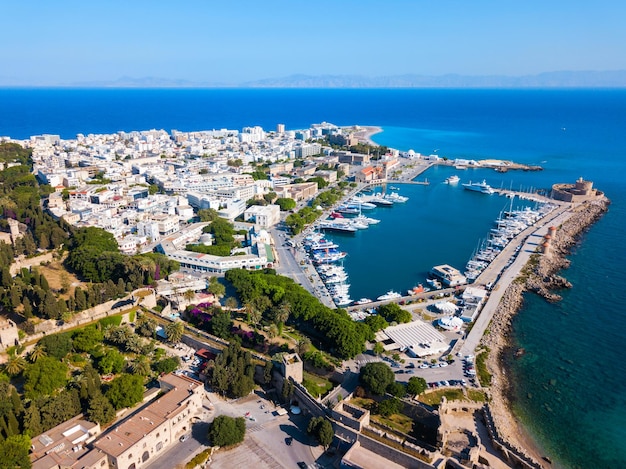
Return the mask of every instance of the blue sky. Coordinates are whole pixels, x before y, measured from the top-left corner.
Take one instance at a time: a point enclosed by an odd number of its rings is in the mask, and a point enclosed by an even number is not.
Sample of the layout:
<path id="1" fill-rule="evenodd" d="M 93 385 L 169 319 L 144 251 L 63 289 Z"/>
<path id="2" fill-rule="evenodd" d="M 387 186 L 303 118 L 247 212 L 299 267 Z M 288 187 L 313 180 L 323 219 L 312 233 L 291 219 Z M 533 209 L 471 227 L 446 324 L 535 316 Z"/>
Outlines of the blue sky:
<path id="1" fill-rule="evenodd" d="M 326 0 L 185 1 L 181 2 L 151 0 L 66 1 L 0 0 L 0 14 L 4 20 L 0 32 L 0 77 L 42 84 L 49 84 L 148 76 L 227 84 L 294 74 L 335 75 L 353 74 L 371 76 L 409 74 L 438 75 L 453 73 L 465 75 L 523 75 L 562 70 L 626 70 L 626 2 L 602 0 L 592 2 L 552 0 L 501 1 L 463 0 L 408 1 Z"/>

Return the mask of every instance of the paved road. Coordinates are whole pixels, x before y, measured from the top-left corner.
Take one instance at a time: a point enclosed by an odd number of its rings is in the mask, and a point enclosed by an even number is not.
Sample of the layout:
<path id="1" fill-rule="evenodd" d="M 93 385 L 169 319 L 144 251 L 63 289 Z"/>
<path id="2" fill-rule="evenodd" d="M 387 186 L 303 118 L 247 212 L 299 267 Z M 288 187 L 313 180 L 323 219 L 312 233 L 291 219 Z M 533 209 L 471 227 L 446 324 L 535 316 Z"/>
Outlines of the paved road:
<path id="1" fill-rule="evenodd" d="M 553 225 L 558 226 L 568 219 L 571 214 L 568 206 L 562 205 L 536 225 L 529 228 L 518 236 L 519 241 L 509 243 L 506 248 L 490 265 L 481 276 L 477 279 L 477 283 L 488 282 L 494 282 L 500 276 L 494 288 L 490 294 L 472 329 L 459 350 L 462 355 L 473 353 L 495 313 L 502 297 L 510 284 L 518 275 L 536 249 L 543 237 L 547 233 L 548 227 Z M 509 267 L 504 267 L 518 245 L 522 246 L 514 261 Z"/>

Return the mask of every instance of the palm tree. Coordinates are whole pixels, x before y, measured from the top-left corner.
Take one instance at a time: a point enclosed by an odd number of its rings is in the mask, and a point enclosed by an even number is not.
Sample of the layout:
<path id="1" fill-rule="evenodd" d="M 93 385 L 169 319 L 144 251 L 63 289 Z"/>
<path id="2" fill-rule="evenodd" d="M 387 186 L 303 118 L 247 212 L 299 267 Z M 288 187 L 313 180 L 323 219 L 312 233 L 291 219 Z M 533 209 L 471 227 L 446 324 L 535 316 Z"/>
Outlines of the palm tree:
<path id="1" fill-rule="evenodd" d="M 254 303 L 249 301 L 244 304 L 244 308 L 251 324 L 256 328 L 261 318 L 261 311 L 256 307 Z"/>
<path id="2" fill-rule="evenodd" d="M 237 308 L 238 302 L 237 304 L 237 300 L 233 297 L 228 297 L 225 301 L 225 307 L 232 310 Z"/>
<path id="3" fill-rule="evenodd" d="M 29 360 L 33 363 L 46 356 L 47 356 L 46 350 L 42 347 L 38 346 L 33 349 L 29 355 Z"/>
<path id="4" fill-rule="evenodd" d="M 149 375 L 151 371 L 150 364 L 146 358 L 142 356 L 137 359 L 133 361 L 130 367 L 133 373 L 141 376 L 145 376 Z"/>
<path id="5" fill-rule="evenodd" d="M 194 299 L 196 295 L 194 291 L 190 289 L 187 289 L 183 294 L 183 298 L 189 303 Z"/>
<path id="6" fill-rule="evenodd" d="M 181 321 L 175 321 L 170 323 L 165 326 L 165 331 L 169 342 L 176 343 L 180 341 L 184 332 L 184 323 Z"/>
<path id="7" fill-rule="evenodd" d="M 279 331 L 277 325 L 273 323 L 269 326 L 268 333 L 270 337 L 271 338 L 275 338 L 278 334 Z"/>
<path id="8" fill-rule="evenodd" d="M 291 307 L 290 303 L 286 301 L 282 301 L 278 306 L 274 312 L 275 320 L 276 324 L 284 324 L 288 319 L 291 312 Z"/>
<path id="9" fill-rule="evenodd" d="M 14 376 L 18 375 L 26 368 L 27 364 L 26 360 L 23 357 L 14 355 L 9 357 L 5 365 L 5 370 L 9 375 Z"/>

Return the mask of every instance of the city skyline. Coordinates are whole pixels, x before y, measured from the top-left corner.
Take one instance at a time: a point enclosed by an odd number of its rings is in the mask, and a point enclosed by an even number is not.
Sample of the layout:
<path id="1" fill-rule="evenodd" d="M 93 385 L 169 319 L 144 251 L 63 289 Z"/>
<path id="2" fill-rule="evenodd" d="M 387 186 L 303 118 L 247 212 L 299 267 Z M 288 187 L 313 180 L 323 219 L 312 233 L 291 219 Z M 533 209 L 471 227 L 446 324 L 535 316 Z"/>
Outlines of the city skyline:
<path id="1" fill-rule="evenodd" d="M 135 80 L 150 86 L 147 76 L 166 86 L 236 86 L 293 76 L 384 77 L 407 76 L 434 77 L 453 75 L 472 77 L 514 77 L 539 75 L 548 72 L 612 72 L 626 70 L 626 33 L 621 24 L 626 5 L 614 1 L 602 0 L 591 6 L 556 1 L 549 4 L 534 2 L 496 7 L 480 1 L 469 4 L 453 0 L 442 4 L 402 1 L 383 6 L 375 1 L 322 2 L 303 4 L 288 1 L 222 3 L 188 2 L 178 9 L 170 4 L 138 1 L 127 5 L 115 0 L 105 4 L 68 1 L 61 4 L 45 4 L 0 2 L 5 18 L 11 18 L 0 32 L 0 57 L 6 65 L 0 73 L 0 86 L 61 86 Z"/>

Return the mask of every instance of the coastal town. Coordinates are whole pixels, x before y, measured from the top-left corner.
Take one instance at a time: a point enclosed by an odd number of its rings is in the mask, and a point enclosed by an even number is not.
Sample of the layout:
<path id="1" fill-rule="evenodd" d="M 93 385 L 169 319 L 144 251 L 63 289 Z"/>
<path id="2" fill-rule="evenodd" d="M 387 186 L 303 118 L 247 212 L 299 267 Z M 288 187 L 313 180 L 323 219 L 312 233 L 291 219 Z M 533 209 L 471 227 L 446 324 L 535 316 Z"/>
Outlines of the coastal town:
<path id="1" fill-rule="evenodd" d="M 81 135 L 72 140 L 44 134 L 25 140 L 0 138 L 1 145 L 16 145 L 29 152 L 30 162 L 4 159 L 2 169 L 9 172 L 26 164 L 39 185 L 48 187 L 40 205 L 43 212 L 67 232 L 114 241 L 117 254 L 95 253 L 92 271 L 83 270 L 89 247 L 79 255 L 63 250 L 79 243 L 65 237 L 43 241 L 19 206 L 5 203 L 0 242 L 15 254 L 2 277 L 4 297 L 0 342 L 7 380 L 7 397 L 30 391 L 27 409 L 6 414 L 4 437 L 27 432 L 30 437 L 29 458 L 33 468 L 98 467 L 134 468 L 181 467 L 350 467 L 375 468 L 548 467 L 551 458 L 535 450 L 511 415 L 501 360 L 511 352 L 507 338 L 511 318 L 520 307 L 523 291 L 534 291 L 550 301 L 559 300 L 554 290 L 568 286 L 558 272 L 567 265 L 565 257 L 576 237 L 607 210 L 608 200 L 590 181 L 556 182 L 549 190 L 530 194 L 491 188 L 484 182 L 463 184 L 464 189 L 492 196 L 531 198 L 538 208 L 511 210 L 496 221 L 488 242 L 474 253 L 463 270 L 444 264 L 432 266 L 428 280 L 405 293 L 391 291 L 374 298 L 351 299 L 346 272 L 338 264 L 345 256 L 324 232 L 354 233 L 378 222 L 371 211 L 380 206 L 407 202 L 390 185 L 429 183 L 422 175 L 433 165 L 484 168 L 499 172 L 541 169 L 507 161 L 455 159 L 381 147 L 369 140 L 378 127 L 340 127 L 326 122 L 299 130 L 286 130 L 284 123 L 270 131 L 257 127 L 186 132 L 157 130 Z M 114 382 L 126 374 L 153 378 L 135 402 L 115 404 L 116 415 L 93 421 L 93 406 L 51 426 L 34 426 L 24 415 L 35 407 L 32 372 L 38 351 L 68 363 L 76 376 L 83 376 L 86 360 L 93 360 L 98 382 Z M 74 347 L 72 355 L 55 356 L 52 337 L 80 337 L 88 326 L 102 331 L 108 349 L 118 344 L 126 355 L 116 372 L 100 363 L 110 351 Z M 240 394 L 222 385 L 217 371 L 235 343 L 249 350 L 251 386 Z M 216 444 L 215 421 L 223 416 L 240 419 L 246 430 L 238 444 Z M 150 341 L 153 350 L 176 361 L 173 368 L 138 373 L 142 347 Z M 340 316 L 326 328 L 295 315 L 297 307 Z M 80 296 L 93 282 L 102 282 L 100 300 L 88 306 Z M 334 337 L 343 327 L 363 340 L 354 346 Z M 44 291 L 34 302 L 22 284 L 24 278 Z M 142 328 L 149 331 L 134 349 L 127 337 Z M 306 291 L 320 306 L 296 306 Z M 135 259 L 143 277 L 131 280 L 130 258 Z M 58 311 L 52 315 L 43 305 L 54 293 Z M 311 384 L 316 380 L 328 387 L 315 393 Z M 226 328 L 218 328 L 218 318 L 225 317 Z M 98 398 L 108 399 L 112 384 Z M 380 390 L 375 386 L 384 379 L 390 381 Z M 330 426 L 330 438 L 318 428 Z M 111 296 L 103 293 L 110 282 Z"/>

